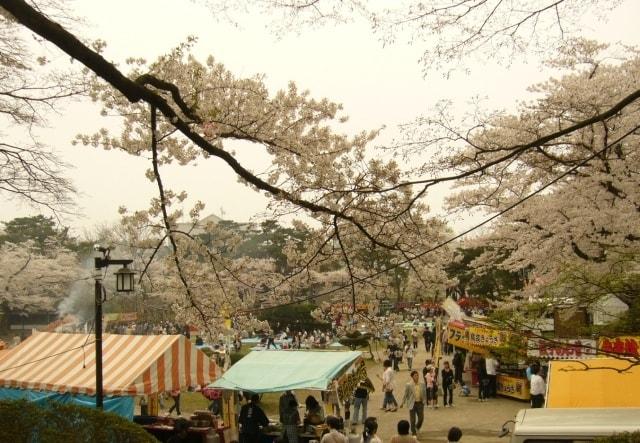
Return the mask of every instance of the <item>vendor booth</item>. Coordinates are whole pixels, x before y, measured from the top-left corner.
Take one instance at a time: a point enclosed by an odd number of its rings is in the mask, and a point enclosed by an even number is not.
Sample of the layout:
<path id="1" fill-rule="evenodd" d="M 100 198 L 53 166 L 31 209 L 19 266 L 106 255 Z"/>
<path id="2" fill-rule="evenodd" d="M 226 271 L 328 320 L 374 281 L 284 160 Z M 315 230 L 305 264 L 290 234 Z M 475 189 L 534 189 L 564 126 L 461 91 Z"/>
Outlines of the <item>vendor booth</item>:
<path id="1" fill-rule="evenodd" d="M 282 392 L 289 390 L 311 390 L 326 391 L 337 384 L 337 394 L 341 402 L 349 399 L 360 382 L 367 379 L 365 365 L 360 352 L 352 351 L 275 351 L 251 352 L 235 364 L 209 387 L 220 389 L 255 393 Z M 308 429 L 301 429 L 299 433 L 301 440 L 318 438 L 318 434 Z M 275 424 L 266 429 L 266 434 L 276 438 L 280 433 Z M 233 407 L 225 407 L 226 410 L 233 410 Z M 228 396 L 232 399 L 236 396 Z"/>
<path id="2" fill-rule="evenodd" d="M 447 324 L 447 340 L 449 344 L 468 351 L 477 357 L 481 355 L 486 357 L 490 354 L 491 350 L 507 343 L 509 339 L 509 332 L 501 331 L 491 327 L 485 323 L 466 317 L 462 320 L 452 321 Z M 522 365 L 501 363 L 496 376 L 496 391 L 498 395 L 505 396 L 521 400 L 529 400 L 530 396 L 528 382 L 525 374 L 526 366 Z M 472 385 L 478 385 L 478 379 L 477 370 L 473 368 L 471 374 Z"/>
<path id="3" fill-rule="evenodd" d="M 215 380 L 217 366 L 182 335 L 157 335 L 149 336 L 104 334 L 102 343 L 104 408 L 132 420 L 134 412 L 134 396 L 147 396 L 170 390 L 199 385 L 203 386 Z M 35 332 L 34 334 L 0 358 L 0 399 L 24 399 L 41 402 L 51 400 L 95 407 L 95 386 L 96 380 L 94 335 Z"/>
<path id="4" fill-rule="evenodd" d="M 546 408 L 585 408 L 640 407 L 640 366 L 632 366 L 635 361 L 622 358 L 595 358 L 584 360 L 551 361 L 549 367 L 546 402 Z"/>

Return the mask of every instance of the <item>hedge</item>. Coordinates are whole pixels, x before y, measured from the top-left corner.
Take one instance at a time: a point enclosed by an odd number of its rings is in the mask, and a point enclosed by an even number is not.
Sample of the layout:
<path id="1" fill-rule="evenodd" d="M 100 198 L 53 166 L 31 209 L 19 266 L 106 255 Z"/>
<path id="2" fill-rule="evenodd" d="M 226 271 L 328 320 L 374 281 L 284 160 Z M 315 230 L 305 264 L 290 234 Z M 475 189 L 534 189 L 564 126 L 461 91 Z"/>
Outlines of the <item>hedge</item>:
<path id="1" fill-rule="evenodd" d="M 82 406 L 50 402 L 43 406 L 23 400 L 17 401 L 0 401 L 0 442 L 33 443 L 84 443 L 88 442 L 99 443 L 158 443 L 155 438 L 138 425 L 129 421 L 118 415 Z"/>

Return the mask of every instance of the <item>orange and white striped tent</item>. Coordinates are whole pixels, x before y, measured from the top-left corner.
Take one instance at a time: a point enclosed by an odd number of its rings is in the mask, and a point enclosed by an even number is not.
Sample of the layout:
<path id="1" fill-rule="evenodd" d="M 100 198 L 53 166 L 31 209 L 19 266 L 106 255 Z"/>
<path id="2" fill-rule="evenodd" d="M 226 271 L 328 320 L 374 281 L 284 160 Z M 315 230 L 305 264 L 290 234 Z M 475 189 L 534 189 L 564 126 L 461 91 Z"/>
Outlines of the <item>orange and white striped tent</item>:
<path id="1" fill-rule="evenodd" d="M 105 334 L 103 338 L 103 395 L 122 396 L 150 394 L 198 385 L 205 386 L 216 379 L 216 364 L 182 335 L 127 335 Z M 95 395 L 95 351 L 93 335 L 38 332 L 34 334 L 0 358 L 0 387 L 59 392 L 64 393 Z"/>

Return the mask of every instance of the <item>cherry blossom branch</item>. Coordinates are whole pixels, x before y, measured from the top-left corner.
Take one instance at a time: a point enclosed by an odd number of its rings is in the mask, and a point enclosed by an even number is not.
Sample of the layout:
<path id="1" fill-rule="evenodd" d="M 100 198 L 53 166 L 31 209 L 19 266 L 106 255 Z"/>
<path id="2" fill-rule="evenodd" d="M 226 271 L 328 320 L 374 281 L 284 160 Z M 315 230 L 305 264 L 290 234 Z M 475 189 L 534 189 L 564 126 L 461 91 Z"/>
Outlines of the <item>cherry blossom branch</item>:
<path id="1" fill-rule="evenodd" d="M 560 371 L 567 372 L 580 372 L 592 370 L 611 370 L 621 374 L 627 372 L 633 368 L 633 367 L 640 366 L 640 361 L 629 361 L 629 363 L 626 367 L 622 368 L 617 368 L 610 366 L 591 366 L 587 365 L 584 361 L 578 360 L 572 360 L 571 362 L 582 366 L 582 368 L 570 368 L 566 367 L 560 369 Z M 617 359 L 622 360 L 622 357 Z"/>
<path id="2" fill-rule="evenodd" d="M 556 183 L 586 164 L 611 146 L 608 145 L 603 148 L 595 152 L 572 167 L 548 182 L 544 185 L 503 209 L 457 235 L 450 238 L 432 247 L 413 256 L 410 260 L 415 260 L 443 247 L 461 238 L 487 224 L 515 208 Z M 281 306 L 285 306 L 315 299 L 337 292 L 350 286 L 350 284 L 346 284 L 299 300 L 295 302 L 281 304 L 276 306 L 247 310 L 244 312 L 254 312 L 266 310 Z M 358 278 L 359 282 L 363 282 L 385 273 L 400 266 L 410 262 L 408 259 L 387 267 L 381 270 L 360 278 Z M 640 125 L 638 125 L 612 142 L 611 145 L 615 145 L 632 133 L 640 129 Z"/>
<path id="3" fill-rule="evenodd" d="M 32 257 L 30 253 L 29 255 L 22 266 L 14 273 L 8 276 L 7 279 L 5 287 L 5 291 L 8 292 L 12 280 L 21 273 L 27 268 L 32 259 Z"/>
<path id="4" fill-rule="evenodd" d="M 156 255 L 162 246 L 164 242 L 167 238 L 168 234 L 164 233 L 166 234 L 159 240 L 154 248 L 152 253 L 150 257 L 146 262 L 145 266 L 143 270 L 140 274 L 140 276 L 138 280 L 138 284 L 140 284 L 147 271 L 154 259 Z"/>
<path id="5" fill-rule="evenodd" d="M 352 297 L 352 314 L 355 314 L 356 308 L 356 297 L 355 288 L 354 275 L 349 258 L 341 238 L 337 219 L 335 216 L 333 220 L 334 231 L 343 257 L 345 261 L 350 279 L 350 285 Z"/>
<path id="6" fill-rule="evenodd" d="M 572 125 L 537 138 L 525 144 L 518 144 L 491 150 L 491 152 L 508 151 L 505 155 L 496 158 L 471 169 L 466 170 L 460 173 L 446 176 L 419 180 L 406 181 L 390 187 L 375 189 L 361 189 L 357 192 L 364 193 L 382 193 L 397 190 L 406 187 L 416 185 L 424 185 L 424 190 L 438 184 L 463 179 L 482 172 L 491 167 L 519 156 L 529 150 L 541 148 L 546 144 L 550 142 L 589 126 L 603 121 L 614 116 L 627 107 L 640 99 L 640 89 L 637 89 L 606 110 L 589 118 L 579 121 Z M 606 146 L 614 146 L 614 142 Z M 638 129 L 634 127 L 634 131 Z"/>
<path id="7" fill-rule="evenodd" d="M 196 302 L 182 269 L 181 263 L 179 258 L 177 245 L 171 231 L 171 227 L 166 207 L 166 198 L 162 181 L 159 170 L 156 133 L 156 110 L 155 106 L 151 105 L 151 140 L 152 160 L 154 176 L 157 184 L 160 197 L 160 203 L 166 234 L 172 246 L 173 254 L 173 258 L 179 278 L 185 290 L 188 299 L 192 307 L 194 307 L 202 319 L 203 324 L 210 336 L 213 336 L 207 321 L 207 317 L 202 309 Z"/>
<path id="8" fill-rule="evenodd" d="M 226 162 L 238 176 L 257 188 L 267 192 L 277 199 L 282 199 L 314 213 L 324 213 L 350 222 L 374 244 L 390 249 L 394 249 L 373 236 L 355 217 L 334 209 L 300 198 L 285 190 L 272 185 L 258 177 L 242 166 L 232 154 L 210 143 L 201 135 L 193 130 L 188 122 L 184 121 L 164 98 L 141 84 L 128 78 L 99 54 L 88 47 L 61 26 L 49 19 L 22 0 L 0 0 L 0 5 L 13 15 L 17 21 L 57 46 L 73 58 L 79 61 L 125 96 L 132 104 L 143 100 L 164 114 L 168 121 L 192 142 L 206 152 Z M 252 136 L 246 139 L 259 143 L 264 141 Z M 156 83 L 166 89 L 167 85 Z M 146 81 L 153 81 L 150 77 Z"/>

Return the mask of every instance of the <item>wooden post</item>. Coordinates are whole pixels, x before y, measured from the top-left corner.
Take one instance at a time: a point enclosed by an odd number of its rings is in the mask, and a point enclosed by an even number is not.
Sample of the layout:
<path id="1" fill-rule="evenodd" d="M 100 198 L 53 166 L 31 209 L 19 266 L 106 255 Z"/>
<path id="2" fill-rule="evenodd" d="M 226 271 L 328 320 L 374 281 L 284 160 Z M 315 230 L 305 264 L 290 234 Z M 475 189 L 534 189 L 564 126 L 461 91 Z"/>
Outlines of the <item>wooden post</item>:
<path id="1" fill-rule="evenodd" d="M 158 416 L 159 414 L 159 403 L 158 394 L 156 393 L 154 394 L 150 394 L 148 397 L 148 405 L 149 415 L 154 416 Z"/>

